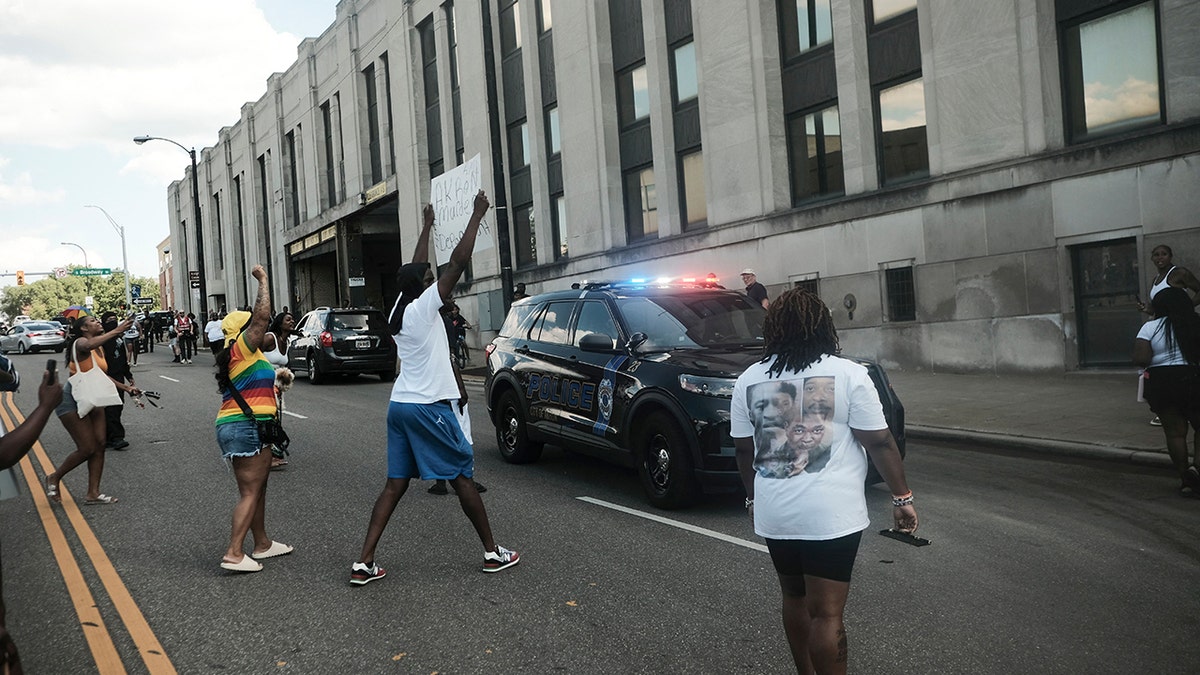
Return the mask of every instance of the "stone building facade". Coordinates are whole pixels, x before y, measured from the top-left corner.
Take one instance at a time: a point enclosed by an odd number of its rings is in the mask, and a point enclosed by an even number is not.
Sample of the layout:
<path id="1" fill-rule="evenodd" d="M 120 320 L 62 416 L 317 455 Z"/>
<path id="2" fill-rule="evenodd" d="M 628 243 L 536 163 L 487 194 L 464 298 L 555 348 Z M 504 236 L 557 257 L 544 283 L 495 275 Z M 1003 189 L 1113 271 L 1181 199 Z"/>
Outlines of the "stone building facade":
<path id="1" fill-rule="evenodd" d="M 706 2 L 693 0 L 341 0 L 335 22 L 320 36 L 302 41 L 293 67 L 268 77 L 266 91 L 200 155 L 199 172 L 208 305 L 233 308 L 250 302 L 249 266 L 262 261 L 271 275 L 275 306 L 390 305 L 395 267 L 410 257 L 432 177 L 480 153 L 486 188 L 511 236 L 507 256 L 495 248 L 477 255 L 457 302 L 480 329 L 470 339 L 488 341 L 503 319 L 502 265 L 533 294 L 584 279 L 714 274 L 736 288 L 740 269 L 752 266 L 773 297 L 793 284 L 814 288 L 832 309 L 845 351 L 901 368 L 973 371 L 1056 371 L 1124 365 L 1141 318 L 1133 306 L 1150 286 L 1149 249 L 1162 242 L 1173 246 L 1178 264 L 1200 269 L 1200 40 L 1200 4 L 1190 0 L 761 0 Z M 190 173 L 169 187 L 175 289 L 188 289 L 186 271 L 195 268 Z"/>

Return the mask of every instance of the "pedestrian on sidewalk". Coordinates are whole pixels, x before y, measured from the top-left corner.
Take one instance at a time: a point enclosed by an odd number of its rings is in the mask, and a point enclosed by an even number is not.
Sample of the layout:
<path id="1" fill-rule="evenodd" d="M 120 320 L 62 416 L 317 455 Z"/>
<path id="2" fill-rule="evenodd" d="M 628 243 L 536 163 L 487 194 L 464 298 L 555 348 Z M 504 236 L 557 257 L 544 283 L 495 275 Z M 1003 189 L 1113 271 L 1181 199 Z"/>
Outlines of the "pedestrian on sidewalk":
<path id="1" fill-rule="evenodd" d="M 387 574 L 375 561 L 376 546 L 394 510 L 414 477 L 449 480 L 457 493 L 461 507 L 472 524 L 484 548 L 483 572 L 497 572 L 519 563 L 519 554 L 495 544 L 483 502 L 472 481 L 474 467 L 472 450 L 455 415 L 452 405 L 461 395 L 451 367 L 448 341 L 439 309 L 450 300 L 452 290 L 470 261 L 481 220 L 491 204 L 482 190 L 475 197 L 473 214 L 436 283 L 428 262 L 429 239 L 434 219 L 432 206 L 426 205 L 423 225 L 412 262 L 398 269 L 397 280 L 401 293 L 389 315 L 389 325 L 402 366 L 393 388 L 387 416 L 388 442 L 388 481 L 375 502 L 361 554 L 352 567 L 350 584 L 362 586 Z"/>
<path id="2" fill-rule="evenodd" d="M 1133 361 L 1146 370 L 1144 396 L 1161 421 L 1169 455 L 1181 479 L 1180 494 L 1187 496 L 1200 497 L 1200 446 L 1194 439 L 1195 453 L 1192 465 L 1188 464 L 1188 438 L 1189 426 L 1200 435 L 1200 320 L 1186 291 L 1170 286 L 1157 292 L 1152 301 L 1152 309 L 1156 318 L 1143 324 L 1135 339 Z"/>
<path id="3" fill-rule="evenodd" d="M 136 387 L 124 344 L 128 331 L 123 335 L 105 343 L 103 347 L 106 364 L 105 373 L 117 382 L 125 383 Z M 122 405 L 107 406 L 104 410 L 106 425 L 106 449 L 121 451 L 127 449 L 130 444 L 126 439 L 126 431 L 122 420 L 124 396 L 124 391 L 118 389 L 118 394 L 122 401 Z M 105 330 L 115 330 L 118 324 L 116 313 L 109 311 L 101 315 L 101 323 Z"/>
<path id="4" fill-rule="evenodd" d="M 761 283 L 757 282 L 756 273 L 752 268 L 744 268 L 740 274 L 742 280 L 745 285 L 745 291 L 752 301 L 760 305 L 766 310 L 769 306 L 769 301 L 767 292 L 765 288 Z"/>
<path id="5" fill-rule="evenodd" d="M 869 524 L 864 488 L 869 456 L 891 490 L 895 528 L 912 533 L 919 525 L 899 452 L 888 427 L 877 392 L 864 366 L 838 356 L 840 348 L 830 311 L 814 293 L 794 288 L 782 294 L 768 309 L 763 328 L 765 346 L 764 359 L 748 368 L 736 381 L 731 404 L 731 433 L 735 443 L 737 463 L 747 495 L 746 504 L 757 534 L 765 538 L 781 586 L 783 625 L 798 673 L 845 673 L 847 669 L 847 641 L 843 616 L 850 587 L 851 573 L 863 531 Z M 801 393 L 800 406 L 790 405 L 789 438 L 791 471 L 780 471 L 778 466 L 758 466 L 763 455 L 778 463 L 777 448 L 756 448 L 756 439 L 774 439 L 778 434 L 763 434 L 766 416 L 758 402 L 778 395 L 782 381 Z"/>
<path id="6" fill-rule="evenodd" d="M 1200 306 L 1200 282 L 1189 270 L 1173 264 L 1173 251 L 1168 245 L 1158 245 L 1152 250 L 1151 259 L 1157 273 L 1151 281 L 1150 295 L 1151 302 L 1160 291 L 1172 287 L 1181 289 L 1188 293 L 1193 306 Z M 1153 307 L 1139 301 L 1137 305 L 1140 310 L 1154 317 Z"/>
<path id="7" fill-rule="evenodd" d="M 231 539 L 219 567 L 236 572 L 256 572 L 262 570 L 261 560 L 292 553 L 293 547 L 270 539 L 265 528 L 265 506 L 271 454 L 263 451 L 258 422 L 274 419 L 277 413 L 274 385 L 275 371 L 260 350 L 271 315 L 267 277 L 262 265 L 256 265 L 251 272 L 259 284 L 253 312 L 237 311 L 229 313 L 222 322 L 224 348 L 216 355 L 217 381 L 222 400 L 216 419 L 216 436 L 223 457 L 232 467 L 240 497 L 233 511 Z M 250 556 L 244 554 L 244 541 L 248 532 L 252 535 L 254 544 Z"/>
<path id="8" fill-rule="evenodd" d="M 46 495 L 51 502 L 61 503 L 60 481 L 68 473 L 86 461 L 88 469 L 88 483 L 84 505 L 108 505 L 118 502 L 117 498 L 101 493 L 100 484 L 105 462 L 106 428 L 105 406 L 93 408 L 81 417 L 78 413 L 77 402 L 71 393 L 70 380 L 64 383 L 62 401 L 54 411 L 76 445 L 76 449 L 66 457 L 56 470 L 45 477 Z M 71 336 L 65 348 L 69 373 L 74 375 L 77 370 L 86 371 L 96 368 L 106 372 L 107 366 L 103 345 L 118 338 L 132 324 L 132 318 L 126 319 L 107 332 L 94 316 L 82 316 L 72 323 Z M 134 386 L 113 380 L 117 390 L 137 396 L 142 393 Z"/>

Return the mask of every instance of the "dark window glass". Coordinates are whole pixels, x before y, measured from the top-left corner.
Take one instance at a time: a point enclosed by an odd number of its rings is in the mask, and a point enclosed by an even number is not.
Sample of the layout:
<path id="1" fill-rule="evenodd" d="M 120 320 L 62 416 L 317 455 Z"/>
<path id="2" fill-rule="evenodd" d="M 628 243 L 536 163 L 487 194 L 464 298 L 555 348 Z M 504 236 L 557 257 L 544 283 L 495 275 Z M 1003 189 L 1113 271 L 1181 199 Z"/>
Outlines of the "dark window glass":
<path id="1" fill-rule="evenodd" d="M 499 337 L 512 337 L 516 335 L 529 316 L 536 307 L 534 303 L 527 303 L 525 304 L 514 304 L 511 308 L 505 320 L 498 333 Z"/>
<path id="2" fill-rule="evenodd" d="M 503 56 L 507 56 L 522 47 L 521 23 L 520 18 L 520 2 L 514 2 L 510 7 L 500 10 L 500 27 L 501 51 Z"/>
<path id="3" fill-rule="evenodd" d="M 329 315 L 328 329 L 338 331 L 377 331 L 387 329 L 387 324 L 381 313 L 371 312 L 366 313 L 360 312 L 354 313 L 334 312 Z"/>
<path id="4" fill-rule="evenodd" d="M 797 0 L 798 51 L 802 53 L 816 47 L 832 42 L 832 18 L 830 4 L 830 0 Z"/>
<path id="5" fill-rule="evenodd" d="M 289 131 L 286 135 L 285 139 L 290 182 L 287 187 L 290 210 L 290 226 L 294 227 L 299 224 L 300 219 L 299 200 L 299 179 L 296 140 L 296 135 L 294 131 Z"/>
<path id="6" fill-rule="evenodd" d="M 537 263 L 536 248 L 536 233 L 533 222 L 531 222 L 532 210 L 530 203 L 513 208 L 513 230 L 515 235 L 513 239 L 516 256 L 517 266 L 522 267 L 533 265 Z"/>
<path id="7" fill-rule="evenodd" d="M 1160 71 L 1158 64 L 1158 38 L 1154 2 L 1146 2 L 1090 21 L 1067 27 L 1064 32 L 1066 106 L 1070 136 L 1076 141 L 1144 126 L 1162 124 Z"/>
<path id="8" fill-rule="evenodd" d="M 805 290 L 819 296 L 819 278 L 798 280 L 793 283 L 793 288 L 798 289 Z"/>
<path id="9" fill-rule="evenodd" d="M 393 140 L 394 126 L 392 112 L 390 68 L 387 53 L 383 53 L 380 57 L 380 62 L 383 70 L 384 90 L 384 98 L 385 116 L 387 123 L 387 132 L 386 145 L 391 169 L 394 173 L 395 162 L 394 145 Z"/>
<path id="10" fill-rule="evenodd" d="M 703 152 L 697 151 L 681 156 L 680 161 L 680 171 L 684 229 L 692 228 L 707 222 L 706 186 Z"/>
<path id="11" fill-rule="evenodd" d="M 626 206 L 627 233 L 630 240 L 636 240 L 657 234 L 657 203 L 655 179 L 653 166 L 626 173 L 624 179 Z"/>
<path id="12" fill-rule="evenodd" d="M 625 128 L 641 120 L 648 118 L 650 109 L 647 67 L 643 64 L 616 75 L 620 126 Z"/>
<path id="13" fill-rule="evenodd" d="M 889 320 L 894 322 L 907 321 L 912 321 L 916 319 L 915 291 L 912 266 L 885 269 L 885 280 Z"/>
<path id="14" fill-rule="evenodd" d="M 791 169 L 793 203 L 799 203 L 815 197 L 844 194 L 844 178 L 838 107 L 834 105 L 812 113 L 793 116 L 788 120 L 788 140 Z"/>
<path id="15" fill-rule="evenodd" d="M 336 167 L 336 161 L 334 153 L 333 126 L 330 103 L 328 101 L 320 106 L 320 110 L 324 135 L 324 169 L 326 197 L 326 207 L 331 207 L 337 203 Z"/>
<path id="16" fill-rule="evenodd" d="M 879 116 L 879 142 L 882 168 L 881 177 L 883 183 L 887 184 L 928 175 L 929 166 L 926 130 L 923 80 L 919 78 L 878 91 L 877 96 Z"/>
<path id="17" fill-rule="evenodd" d="M 579 345 L 580 340 L 585 336 L 591 334 L 605 335 L 617 341 L 619 335 L 616 324 L 604 301 L 584 301 L 581 306 L 575 332 L 574 344 Z"/>
<path id="18" fill-rule="evenodd" d="M 720 295 L 687 294 L 674 296 L 619 298 L 617 302 L 629 333 L 640 332 L 646 333 L 648 338 L 638 351 L 668 351 L 678 347 L 715 346 L 719 345 L 752 348 L 763 343 L 762 326 L 766 311 L 741 294 Z"/>
<path id="19" fill-rule="evenodd" d="M 372 184 L 380 182 L 383 177 L 380 150 L 380 133 L 377 89 L 374 63 L 363 71 L 365 90 L 368 139 L 368 149 L 370 180 Z"/>
<path id="20" fill-rule="evenodd" d="M 550 303 L 531 331 L 531 338 L 537 341 L 555 344 L 569 344 L 569 321 L 574 301 Z"/>
<path id="21" fill-rule="evenodd" d="M 217 240 L 216 245 L 215 258 L 219 269 L 224 269 L 223 231 L 220 193 L 215 193 L 212 198 L 214 228 Z"/>

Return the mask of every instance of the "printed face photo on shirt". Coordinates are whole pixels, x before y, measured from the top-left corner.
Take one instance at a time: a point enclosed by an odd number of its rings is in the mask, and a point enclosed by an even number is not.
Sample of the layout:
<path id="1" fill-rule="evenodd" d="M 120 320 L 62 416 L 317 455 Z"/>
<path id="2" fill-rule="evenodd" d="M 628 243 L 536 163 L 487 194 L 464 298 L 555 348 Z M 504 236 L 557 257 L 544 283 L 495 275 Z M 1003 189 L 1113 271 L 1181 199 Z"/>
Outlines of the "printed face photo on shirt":
<path id="1" fill-rule="evenodd" d="M 797 389 L 795 383 L 783 381 L 774 381 L 761 383 L 750 387 L 748 393 L 750 414 L 756 429 L 775 427 L 782 429 L 787 423 L 791 415 L 791 408 L 795 405 L 797 397 Z"/>
<path id="2" fill-rule="evenodd" d="M 804 379 L 801 394 L 802 406 L 805 412 L 820 414 L 829 419 L 833 418 L 835 411 L 835 385 L 836 379 L 832 377 L 809 377 Z"/>

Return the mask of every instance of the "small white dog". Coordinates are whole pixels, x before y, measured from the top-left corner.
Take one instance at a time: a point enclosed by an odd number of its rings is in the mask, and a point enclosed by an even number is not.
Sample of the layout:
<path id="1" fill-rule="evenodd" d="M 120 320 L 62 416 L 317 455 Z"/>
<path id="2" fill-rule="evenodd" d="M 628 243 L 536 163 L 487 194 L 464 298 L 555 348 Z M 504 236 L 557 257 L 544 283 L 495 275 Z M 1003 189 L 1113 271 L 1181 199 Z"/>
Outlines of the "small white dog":
<path id="1" fill-rule="evenodd" d="M 286 367 L 277 367 L 275 371 L 275 388 L 281 395 L 292 387 L 295 377 L 293 371 Z"/>

